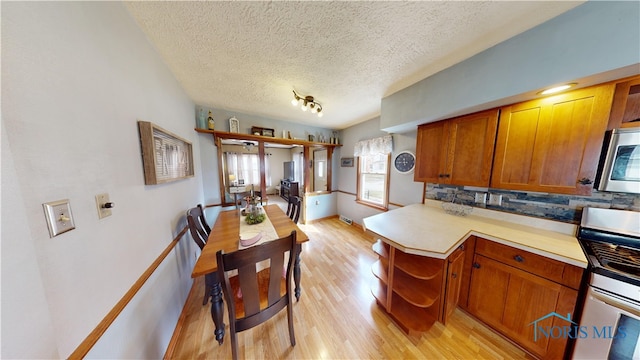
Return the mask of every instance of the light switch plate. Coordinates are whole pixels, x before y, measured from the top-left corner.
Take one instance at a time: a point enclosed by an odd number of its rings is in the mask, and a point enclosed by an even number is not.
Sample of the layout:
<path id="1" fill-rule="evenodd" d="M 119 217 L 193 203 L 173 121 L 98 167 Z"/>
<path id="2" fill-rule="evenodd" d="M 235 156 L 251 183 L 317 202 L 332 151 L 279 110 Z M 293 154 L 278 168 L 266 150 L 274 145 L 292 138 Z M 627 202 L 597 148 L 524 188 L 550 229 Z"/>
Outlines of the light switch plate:
<path id="1" fill-rule="evenodd" d="M 106 203 L 110 202 L 109 195 L 108 193 L 102 193 L 104 194 L 99 194 L 95 196 L 97 209 L 98 213 L 99 219 L 113 215 L 112 214 L 112 209 L 103 207 Z"/>
<path id="2" fill-rule="evenodd" d="M 61 200 L 42 204 L 45 214 L 51 238 L 68 231 L 75 229 L 75 226 L 69 200 L 67 199 Z"/>

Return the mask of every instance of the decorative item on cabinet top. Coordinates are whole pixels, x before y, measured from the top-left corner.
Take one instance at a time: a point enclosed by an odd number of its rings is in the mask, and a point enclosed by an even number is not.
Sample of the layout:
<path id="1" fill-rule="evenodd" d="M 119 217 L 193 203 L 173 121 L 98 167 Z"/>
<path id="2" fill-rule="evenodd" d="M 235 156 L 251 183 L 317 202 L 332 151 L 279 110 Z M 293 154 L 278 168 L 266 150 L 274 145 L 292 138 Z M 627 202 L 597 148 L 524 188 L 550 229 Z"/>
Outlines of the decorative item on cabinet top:
<path id="1" fill-rule="evenodd" d="M 199 108 L 197 116 L 197 120 L 196 127 L 200 129 L 207 129 L 207 123 L 205 113 L 203 108 Z"/>
<path id="2" fill-rule="evenodd" d="M 192 144 L 186 140 L 147 121 L 138 121 L 139 132 L 142 152 L 145 185 L 154 185 L 178 180 L 194 176 Z"/>
<path id="3" fill-rule="evenodd" d="M 209 130 L 215 130 L 215 124 L 212 113 L 211 111 L 208 112 L 207 125 Z"/>
<path id="4" fill-rule="evenodd" d="M 239 121 L 237 118 L 233 117 L 232 116 L 229 120 L 229 132 L 234 133 L 239 133 Z"/>
<path id="5" fill-rule="evenodd" d="M 254 135 L 270 137 L 275 137 L 275 131 L 274 129 L 252 126 L 251 129 L 251 134 Z"/>

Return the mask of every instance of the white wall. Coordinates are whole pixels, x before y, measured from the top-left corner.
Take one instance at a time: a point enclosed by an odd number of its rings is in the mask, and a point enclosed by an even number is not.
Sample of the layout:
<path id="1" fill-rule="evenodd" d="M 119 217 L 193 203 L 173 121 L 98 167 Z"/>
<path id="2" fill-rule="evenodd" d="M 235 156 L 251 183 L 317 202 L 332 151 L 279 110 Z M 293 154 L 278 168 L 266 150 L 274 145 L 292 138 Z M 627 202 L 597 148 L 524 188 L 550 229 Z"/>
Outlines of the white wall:
<path id="1" fill-rule="evenodd" d="M 209 134 L 204 134 L 198 133 L 199 154 L 201 158 L 200 165 L 201 170 L 204 196 L 203 205 L 216 204 L 221 204 L 220 185 L 220 181 L 218 171 L 218 155 L 213 136 Z"/>
<path id="2" fill-rule="evenodd" d="M 199 139 L 193 130 L 194 106 L 120 3 L 112 2 L 2 2 L 2 9 L 2 286 L 2 358 L 65 358 L 84 339 L 184 226 L 184 210 L 203 200 L 202 171 L 196 164 L 196 177 L 162 185 L 144 186 L 137 120 L 151 121 L 193 142 L 195 163 L 200 164 Z M 196 252 L 193 243 L 187 236 L 161 266 L 91 353 L 89 357 L 112 358 L 158 358 L 163 355 L 191 285 L 190 273 Z M 50 239 L 43 215 L 42 203 L 69 198 L 77 229 Z M 98 220 L 94 196 L 107 191 L 116 205 L 111 217 Z"/>
<path id="3" fill-rule="evenodd" d="M 303 203 L 304 214 L 300 217 L 304 219 L 305 223 L 315 220 L 327 218 L 337 214 L 337 193 L 319 193 L 317 194 L 309 193 L 304 196 Z"/>
<path id="4" fill-rule="evenodd" d="M 389 135 L 380 129 L 380 118 L 373 119 L 353 126 L 342 131 L 343 146 L 333 154 L 338 163 L 334 163 L 334 169 L 338 169 L 337 174 L 337 186 L 333 186 L 340 191 L 337 197 L 337 212 L 350 218 L 358 224 L 362 224 L 362 218 L 380 213 L 381 211 L 355 202 L 357 171 L 357 160 L 352 167 L 340 167 L 339 157 L 353 157 L 354 144 L 359 141 Z M 401 174 L 393 170 L 393 164 L 391 164 L 389 188 L 389 202 L 394 203 L 388 207 L 392 209 L 397 208 L 396 204 L 404 206 L 422 201 L 423 183 L 413 182 L 413 173 L 407 174 Z M 401 134 L 393 134 L 393 151 L 391 156 L 392 163 L 395 155 L 402 151 L 408 150 L 415 153 L 417 130 Z"/>

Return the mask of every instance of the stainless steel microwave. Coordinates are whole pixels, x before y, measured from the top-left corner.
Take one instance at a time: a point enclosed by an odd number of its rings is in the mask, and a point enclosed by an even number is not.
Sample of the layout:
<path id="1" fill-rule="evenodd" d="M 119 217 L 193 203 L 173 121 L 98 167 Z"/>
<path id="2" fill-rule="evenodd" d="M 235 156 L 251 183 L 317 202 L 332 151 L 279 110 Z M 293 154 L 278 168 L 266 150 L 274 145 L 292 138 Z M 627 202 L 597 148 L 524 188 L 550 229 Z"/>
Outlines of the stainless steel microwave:
<path id="1" fill-rule="evenodd" d="M 597 186 L 598 191 L 622 192 L 627 193 L 636 193 L 640 194 L 640 128 L 628 129 L 615 129 L 607 134 L 599 171 Z"/>

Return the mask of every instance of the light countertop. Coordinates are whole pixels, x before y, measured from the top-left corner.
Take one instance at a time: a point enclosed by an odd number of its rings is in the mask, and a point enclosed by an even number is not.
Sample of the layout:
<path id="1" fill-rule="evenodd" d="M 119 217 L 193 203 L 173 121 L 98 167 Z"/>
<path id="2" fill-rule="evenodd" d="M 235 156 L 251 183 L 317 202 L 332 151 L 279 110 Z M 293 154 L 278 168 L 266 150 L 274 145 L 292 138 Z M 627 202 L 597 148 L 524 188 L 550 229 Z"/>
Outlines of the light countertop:
<path id="1" fill-rule="evenodd" d="M 575 236 L 576 225 L 569 224 L 548 220 L 478 208 L 474 208 L 472 213 L 465 217 L 446 214 L 442 209 L 440 201 L 428 200 L 423 204 L 414 204 L 363 219 L 363 226 L 368 233 L 380 239 L 403 252 L 443 259 L 447 257 L 470 236 L 474 235 L 503 244 L 584 268 L 587 268 L 587 260 Z"/>

